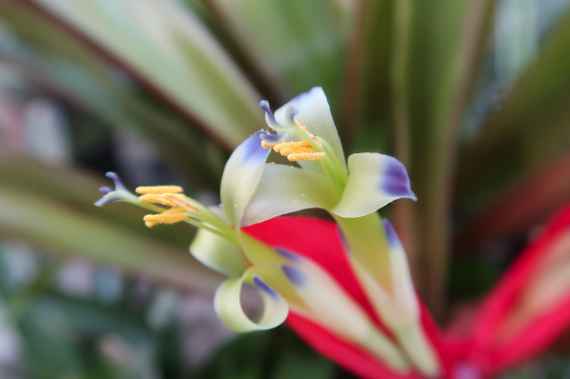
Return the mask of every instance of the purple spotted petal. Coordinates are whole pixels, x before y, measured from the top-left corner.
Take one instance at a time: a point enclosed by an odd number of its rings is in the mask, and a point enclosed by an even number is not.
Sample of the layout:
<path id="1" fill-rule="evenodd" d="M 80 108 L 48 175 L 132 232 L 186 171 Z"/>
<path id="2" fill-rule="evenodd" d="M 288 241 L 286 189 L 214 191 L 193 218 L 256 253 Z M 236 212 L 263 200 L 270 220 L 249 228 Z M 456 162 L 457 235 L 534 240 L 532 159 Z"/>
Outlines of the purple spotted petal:
<path id="1" fill-rule="evenodd" d="M 348 254 L 350 254 L 350 248 L 348 242 L 344 233 L 342 229 L 337 225 L 336 226 L 337 233 L 338 235 L 345 252 Z"/>
<path id="2" fill-rule="evenodd" d="M 276 143 L 280 141 L 281 140 L 281 136 L 278 133 L 274 132 L 267 132 L 263 131 L 261 137 L 262 140 L 265 141 L 273 143 Z"/>
<path id="3" fill-rule="evenodd" d="M 284 265 L 283 264 L 282 269 L 284 273 L 292 284 L 299 287 L 303 286 L 306 282 L 306 278 L 305 274 L 296 268 L 290 265 Z"/>
<path id="4" fill-rule="evenodd" d="M 278 294 L 262 280 L 258 277 L 253 277 L 253 282 L 257 288 L 258 288 L 274 299 L 278 299 Z"/>
<path id="5" fill-rule="evenodd" d="M 390 158 L 387 162 L 384 168 L 384 175 L 380 176 L 381 181 L 380 185 L 383 192 L 390 196 L 397 197 L 404 197 L 416 200 L 416 197 L 411 188 L 411 185 L 406 168 L 401 162 L 394 158 Z"/>
<path id="6" fill-rule="evenodd" d="M 243 213 L 250 201 L 256 190 L 265 166 L 265 162 L 271 151 L 264 149 L 261 145 L 261 141 L 262 135 L 267 132 L 259 131 L 252 134 L 236 148 L 226 163 L 222 177 L 221 186 L 221 196 L 224 212 L 228 221 L 232 224 L 237 226 L 241 224 Z"/>
<path id="7" fill-rule="evenodd" d="M 267 151 L 262 148 L 261 144 L 263 132 L 261 131 L 250 136 L 241 146 L 243 150 L 241 157 L 242 161 L 242 164 L 257 164 L 260 162 L 264 162 L 267 156 Z"/>
<path id="8" fill-rule="evenodd" d="M 295 253 L 283 248 L 278 247 L 274 249 L 278 252 L 278 254 L 287 259 L 294 262 L 298 262 L 302 260 L 301 256 L 300 256 Z"/>
<path id="9" fill-rule="evenodd" d="M 416 195 L 412 192 L 410 181 L 404 165 L 392 156 L 376 153 L 357 153 L 351 155 L 348 161 L 349 175 L 341 198 L 332 212 L 346 218 L 360 217 L 370 214 L 399 199 L 409 199 L 416 200 Z"/>
<path id="10" fill-rule="evenodd" d="M 395 248 L 399 246 L 401 244 L 398 236 L 392 224 L 389 220 L 385 219 L 383 220 L 384 228 L 385 232 L 388 243 L 391 248 Z"/>

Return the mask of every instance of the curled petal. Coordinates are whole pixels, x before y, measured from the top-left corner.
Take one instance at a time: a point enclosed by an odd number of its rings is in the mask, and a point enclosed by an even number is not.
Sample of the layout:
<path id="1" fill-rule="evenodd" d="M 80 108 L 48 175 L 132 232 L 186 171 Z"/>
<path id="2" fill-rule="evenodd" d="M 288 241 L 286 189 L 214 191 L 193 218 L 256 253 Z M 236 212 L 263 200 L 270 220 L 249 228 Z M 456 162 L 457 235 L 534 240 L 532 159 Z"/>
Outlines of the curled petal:
<path id="1" fill-rule="evenodd" d="M 243 225 L 249 225 L 270 219 L 277 216 L 311 208 L 326 208 L 334 204 L 334 196 L 331 192 L 326 178 L 317 173 L 303 170 L 294 167 L 274 164 L 266 166 L 256 193 L 244 214 Z"/>
<path id="2" fill-rule="evenodd" d="M 357 153 L 350 156 L 348 161 L 349 173 L 348 180 L 344 192 L 340 201 L 332 211 L 336 214 L 346 218 L 360 217 L 372 213 L 398 199 L 406 198 L 416 200 L 416 196 L 411 189 L 410 181 L 405 166 L 399 161 L 391 156 L 375 153 Z"/>
<path id="3" fill-rule="evenodd" d="M 238 246 L 219 236 L 205 229 L 200 229 L 193 241 L 190 247 L 191 254 L 199 261 L 206 266 L 216 271 L 231 277 L 239 276 L 246 270 L 247 264 L 246 260 Z"/>
<path id="4" fill-rule="evenodd" d="M 275 291 L 251 271 L 248 271 L 240 277 L 228 279 L 222 283 L 216 292 L 214 303 L 216 312 L 220 318 L 228 328 L 236 332 L 246 332 L 271 329 L 278 326 L 284 322 L 287 317 L 289 308 L 287 302 Z M 262 299 L 263 303 L 263 312 L 259 320 L 255 321 L 250 318 L 245 312 L 241 303 L 241 291 L 244 284 L 250 284 L 257 288 Z"/>
<path id="5" fill-rule="evenodd" d="M 230 157 L 225 166 L 221 182 L 221 196 L 222 204 L 226 217 L 230 223 L 239 227 L 244 210 L 255 192 L 260 180 L 269 151 L 265 149 L 261 146 L 263 131 L 258 131 L 250 136 L 236 148 Z"/>

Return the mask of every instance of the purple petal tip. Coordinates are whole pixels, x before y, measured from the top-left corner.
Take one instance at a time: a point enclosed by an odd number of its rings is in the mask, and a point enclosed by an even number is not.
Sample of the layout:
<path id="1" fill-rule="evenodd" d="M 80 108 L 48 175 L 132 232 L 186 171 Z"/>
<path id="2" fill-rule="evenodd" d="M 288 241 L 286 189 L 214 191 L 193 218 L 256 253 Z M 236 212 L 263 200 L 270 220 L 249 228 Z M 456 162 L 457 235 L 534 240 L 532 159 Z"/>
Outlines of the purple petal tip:
<path id="1" fill-rule="evenodd" d="M 400 244 L 399 238 L 397 234 L 395 229 L 390 221 L 384 218 L 383 222 L 387 240 L 389 245 L 392 247 L 394 247 Z"/>
<path id="2" fill-rule="evenodd" d="M 416 197 L 411 188 L 411 184 L 409 178 L 406 168 L 401 162 L 391 156 L 385 169 L 381 186 L 383 191 L 390 196 L 401 198 L 406 198 L 416 200 Z"/>
<path id="3" fill-rule="evenodd" d="M 273 298 L 276 299 L 278 298 L 278 294 L 262 280 L 258 277 L 254 277 L 253 280 L 255 286 Z"/>
<path id="4" fill-rule="evenodd" d="M 303 286 L 306 281 L 306 277 L 305 274 L 296 268 L 290 265 L 284 265 L 283 264 L 282 269 L 285 275 L 289 280 L 290 282 L 296 286 Z"/>
<path id="5" fill-rule="evenodd" d="M 301 259 L 301 257 L 293 252 L 290 251 L 290 250 L 283 248 L 278 247 L 274 249 L 278 252 L 278 254 L 287 259 L 294 262 L 299 262 Z"/>

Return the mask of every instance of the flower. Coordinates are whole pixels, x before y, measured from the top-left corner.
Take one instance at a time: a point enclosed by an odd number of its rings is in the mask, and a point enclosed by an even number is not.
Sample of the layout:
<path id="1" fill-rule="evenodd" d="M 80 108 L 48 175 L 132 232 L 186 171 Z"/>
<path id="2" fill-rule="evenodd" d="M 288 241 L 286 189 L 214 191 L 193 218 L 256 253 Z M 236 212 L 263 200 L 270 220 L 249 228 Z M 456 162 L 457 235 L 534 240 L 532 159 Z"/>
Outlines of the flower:
<path id="1" fill-rule="evenodd" d="M 416 199 L 411 187 L 406 169 L 403 164 L 393 157 L 377 153 L 357 153 L 349 156 L 347 165 L 343 150 L 324 91 L 319 86 L 296 97 L 281 107 L 273 114 L 267 101 L 262 101 L 260 105 L 264 112 L 267 124 L 270 130 L 260 134 L 261 146 L 268 150 L 272 149 L 300 167 L 270 163 L 264 168 L 258 188 L 244 215 L 244 222 L 247 226 L 276 216 L 310 208 L 323 208 L 340 217 L 358 217 L 370 214 L 393 201 L 401 198 Z"/>
<path id="2" fill-rule="evenodd" d="M 297 333 L 316 349 L 364 378 L 412 379 L 429 378 L 457 379 L 490 377 L 546 348 L 570 324 L 570 285 L 567 257 L 570 250 L 570 209 L 563 211 L 506 275 L 473 317 L 466 332 L 458 336 L 452 327 L 443 337 L 416 295 L 404 249 L 393 226 L 374 211 L 399 198 L 415 199 L 405 167 L 393 157 L 374 153 L 351 154 L 347 165 L 324 92 L 318 87 L 289 101 L 273 115 L 267 102 L 261 102 L 270 131 L 257 131 L 237 147 L 226 163 L 220 188 L 221 205 L 210 208 L 186 195 L 180 185 L 139 186 L 131 193 L 115 173 L 106 173 L 116 188 L 101 187 L 102 197 L 94 204 L 101 206 L 120 200 L 151 211 L 143 219 L 147 227 L 187 222 L 200 230 L 189 248 L 193 256 L 205 265 L 227 276 L 216 292 L 214 303 L 217 314 L 229 328 L 239 332 L 269 329 L 281 324 L 288 316 L 288 323 Z M 265 306 L 260 318 L 255 321 L 243 310 L 240 299 L 244 284 L 256 288 Z M 337 223 L 301 217 L 274 217 L 314 206 L 323 208 L 332 215 Z M 266 163 L 272 149 L 300 167 Z"/>
<path id="3" fill-rule="evenodd" d="M 229 328 L 240 332 L 273 328 L 284 321 L 290 308 L 314 320 L 343 336 L 380 359 L 397 372 L 407 372 L 410 368 L 407 359 L 382 330 L 377 330 L 372 321 L 327 273 L 310 260 L 302 258 L 294 253 L 269 246 L 242 232 L 240 225 L 244 211 L 255 191 L 269 152 L 261 146 L 263 132 L 257 132 L 244 141 L 233 153 L 225 166 L 220 190 L 222 203 L 219 207 L 209 208 L 183 193 L 183 189 L 175 185 L 145 186 L 136 188 L 136 195 L 127 190 L 116 174 L 112 173 L 106 175 L 115 182 L 115 189 L 103 188 L 103 197 L 95 204 L 100 206 L 117 201 L 123 201 L 152 211 L 142 219 L 149 228 L 164 224 L 187 223 L 200 229 L 190 247 L 191 254 L 206 266 L 227 276 L 216 292 L 214 303 L 218 315 Z M 250 285 L 257 289 L 264 303 L 264 310 L 259 320 L 252 320 L 242 308 L 240 298 L 243 285 Z"/>
<path id="4" fill-rule="evenodd" d="M 244 213 L 244 224 L 248 225 L 307 208 L 322 208 L 328 211 L 337 221 L 351 265 L 366 293 L 384 324 L 404 348 L 405 352 L 417 367 L 426 375 L 434 376 L 439 370 L 432 351 L 420 326 L 420 309 L 412 282 L 405 253 L 391 225 L 381 221 L 375 212 L 380 208 L 397 199 L 406 198 L 415 200 L 406 169 L 402 163 L 392 157 L 376 153 L 360 153 L 350 155 L 347 163 L 324 91 L 320 88 L 315 88 L 296 97 L 273 113 L 265 100 L 260 103 L 270 130 L 260 134 L 262 148 L 275 151 L 300 167 L 270 163 L 265 165 L 258 187 Z"/>
<path id="5" fill-rule="evenodd" d="M 115 173 L 106 175 L 115 181 L 115 190 L 105 189 L 103 198 L 96 205 L 103 205 L 111 201 L 125 201 L 155 212 L 144 217 L 144 222 L 150 228 L 157 225 L 184 222 L 201 228 L 190 248 L 193 255 L 205 265 L 228 276 L 216 292 L 214 303 L 218 315 L 229 328 L 240 332 L 273 328 L 284 321 L 290 308 L 296 313 L 321 325 L 337 335 L 349 341 L 361 350 L 383 362 L 388 369 L 401 374 L 412 371 L 414 362 L 410 362 L 403 351 L 393 342 L 386 331 L 377 327 L 373 318 L 354 301 L 329 273 L 313 261 L 281 246 L 271 246 L 251 236 L 227 221 L 231 217 L 217 208 L 213 210 L 185 195 L 181 186 L 165 185 L 136 188 L 137 197 L 126 189 Z M 240 299 L 242 288 L 246 283 L 257 289 L 264 303 L 264 310 L 259 320 L 252 320 L 242 308 Z M 243 161 L 243 153 L 251 142 L 246 140 L 228 162 Z M 239 218 L 238 206 L 233 210 Z M 303 233 L 302 224 L 297 232 Z M 311 230 L 305 230 L 311 235 Z"/>

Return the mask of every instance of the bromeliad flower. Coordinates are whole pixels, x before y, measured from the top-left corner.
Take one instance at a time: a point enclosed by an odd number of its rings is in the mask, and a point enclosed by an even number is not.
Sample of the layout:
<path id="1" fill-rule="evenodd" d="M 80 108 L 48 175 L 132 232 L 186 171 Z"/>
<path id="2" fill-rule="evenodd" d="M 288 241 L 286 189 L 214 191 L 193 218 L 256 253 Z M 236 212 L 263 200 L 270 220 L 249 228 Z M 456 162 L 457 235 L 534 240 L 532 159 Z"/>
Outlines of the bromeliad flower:
<path id="1" fill-rule="evenodd" d="M 136 195 L 127 190 L 116 174 L 108 172 L 107 176 L 115 182 L 115 190 L 105 187 L 101 189 L 104 195 L 95 205 L 101 206 L 116 201 L 122 201 L 142 207 L 152 212 L 144 217 L 145 224 L 150 228 L 163 224 L 187 223 L 200 229 L 190 248 L 191 252 L 201 263 L 229 277 L 217 290 L 214 301 L 217 313 L 228 327 L 239 332 L 272 328 L 282 323 L 291 308 L 346 339 L 383 362 L 394 372 L 406 373 L 413 369 L 413 364 L 383 330 L 379 329 L 372 320 L 327 272 L 311 261 L 292 252 L 278 248 L 274 249 L 243 232 L 240 227 L 244 211 L 255 190 L 269 152 L 261 146 L 264 133 L 260 132 L 251 136 L 236 149 L 226 164 L 221 185 L 222 206 L 209 208 L 184 194 L 181 187 L 172 185 L 143 187 L 136 188 Z M 257 289 L 264 303 L 263 313 L 257 321 L 250 318 L 243 309 L 240 301 L 243 285 L 250 285 Z"/>
<path id="2" fill-rule="evenodd" d="M 411 187 L 406 169 L 403 164 L 393 157 L 377 153 L 357 153 L 349 156 L 347 165 L 344 153 L 324 91 L 319 86 L 298 96 L 280 108 L 273 114 L 267 101 L 263 101 L 259 104 L 265 113 L 266 123 L 272 131 L 261 134 L 261 146 L 268 150 L 272 149 L 292 162 L 296 162 L 300 167 L 277 164 L 268 164 L 265 168 L 256 194 L 245 213 L 244 224 L 253 224 L 276 216 L 309 208 L 323 208 L 337 216 L 350 218 L 364 216 L 374 212 L 393 201 L 401 198 L 416 199 Z"/>
<path id="3" fill-rule="evenodd" d="M 415 292 L 403 247 L 392 225 L 378 216 L 375 210 L 399 198 L 415 199 L 405 167 L 393 157 L 374 153 L 352 154 L 346 162 L 323 89 L 316 88 L 288 102 L 273 115 L 266 102 L 261 103 L 271 130 L 254 133 L 235 150 L 225 166 L 220 190 L 221 204 L 217 207 L 207 207 L 184 193 L 182 188 L 174 185 L 138 187 L 134 194 L 128 190 L 113 172 L 106 175 L 115 182 L 115 188 L 101 187 L 103 197 L 95 204 L 100 206 L 119 200 L 150 210 L 143 220 L 149 228 L 164 224 L 187 223 L 200 229 L 189 249 L 197 260 L 228 277 L 217 290 L 214 301 L 217 313 L 228 327 L 239 332 L 273 328 L 283 322 L 291 310 L 289 325 L 315 348 L 364 378 L 418 379 L 422 378 L 475 379 L 487 378 L 543 349 L 570 323 L 570 283 L 565 260 L 570 250 L 570 210 L 563 213 L 510 272 L 481 308 L 469 332 L 459 340 L 449 335 L 443 340 Z M 240 297 L 245 284 L 258 289 L 264 305 L 262 315 L 254 321 L 242 308 Z M 250 226 L 246 226 L 286 213 L 314 207 L 324 208 L 332 215 L 336 223 L 314 219 L 283 217 Z M 272 149 L 298 165 L 294 167 L 266 162 Z"/>
<path id="4" fill-rule="evenodd" d="M 396 158 L 377 153 L 359 153 L 350 155 L 346 164 L 344 154 L 324 91 L 320 88 L 314 88 L 308 92 L 300 95 L 283 106 L 273 114 L 267 102 L 260 102 L 267 122 L 272 131 L 261 135 L 263 148 L 272 149 L 291 161 L 298 163 L 299 167 L 270 163 L 266 165 L 257 190 L 244 214 L 245 224 L 255 223 L 280 215 L 308 208 L 321 208 L 326 210 L 335 218 L 346 246 L 350 263 L 366 293 L 384 324 L 395 336 L 413 362 L 425 374 L 432 377 L 439 370 L 420 324 L 420 309 L 413 286 L 405 253 L 390 223 L 383 224 L 375 212 L 380 208 L 398 199 L 406 198 L 415 200 L 406 169 Z"/>

